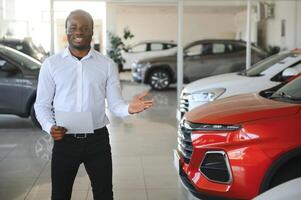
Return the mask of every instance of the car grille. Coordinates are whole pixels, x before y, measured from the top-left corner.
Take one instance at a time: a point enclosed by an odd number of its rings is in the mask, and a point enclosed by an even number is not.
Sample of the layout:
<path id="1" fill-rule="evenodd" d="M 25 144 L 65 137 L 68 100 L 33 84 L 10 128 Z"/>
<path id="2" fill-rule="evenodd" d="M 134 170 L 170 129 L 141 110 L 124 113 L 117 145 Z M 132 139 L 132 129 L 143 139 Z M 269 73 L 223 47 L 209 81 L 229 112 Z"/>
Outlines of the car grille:
<path id="1" fill-rule="evenodd" d="M 189 163 L 192 153 L 193 150 L 191 136 L 191 130 L 188 129 L 180 125 L 179 129 L 178 130 L 178 150 L 182 155 L 185 163 Z"/>
<path id="2" fill-rule="evenodd" d="M 188 96 L 187 94 L 183 94 L 181 97 L 180 104 L 180 108 L 181 118 L 183 117 L 185 113 L 189 111 L 189 105 Z"/>

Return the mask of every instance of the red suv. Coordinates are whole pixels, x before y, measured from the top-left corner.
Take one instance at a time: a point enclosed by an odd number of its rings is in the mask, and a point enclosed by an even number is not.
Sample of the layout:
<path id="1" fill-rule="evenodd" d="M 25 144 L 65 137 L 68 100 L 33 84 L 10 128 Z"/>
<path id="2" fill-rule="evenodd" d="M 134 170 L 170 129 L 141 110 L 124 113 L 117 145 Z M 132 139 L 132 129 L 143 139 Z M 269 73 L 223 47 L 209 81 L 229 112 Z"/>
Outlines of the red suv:
<path id="1" fill-rule="evenodd" d="M 178 137 L 178 146 L 174 153 L 176 167 L 183 183 L 195 196 L 206 199 L 246 199 L 250 199 L 267 190 L 281 183 L 297 177 L 301 177 L 301 77 L 299 77 L 279 89 L 268 97 L 263 95 L 268 93 L 239 95 L 219 100 L 199 107 L 187 113 L 181 122 Z"/>

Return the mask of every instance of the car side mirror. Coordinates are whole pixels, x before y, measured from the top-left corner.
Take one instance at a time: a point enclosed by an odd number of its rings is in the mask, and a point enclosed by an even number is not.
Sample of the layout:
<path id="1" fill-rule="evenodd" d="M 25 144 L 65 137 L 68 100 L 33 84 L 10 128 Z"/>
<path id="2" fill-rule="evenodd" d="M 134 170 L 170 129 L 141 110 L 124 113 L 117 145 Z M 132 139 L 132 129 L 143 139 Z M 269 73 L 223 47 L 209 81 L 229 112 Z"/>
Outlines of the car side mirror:
<path id="1" fill-rule="evenodd" d="M 298 70 L 294 68 L 289 68 L 285 69 L 282 73 L 282 77 L 288 78 L 289 77 L 295 76 L 301 72 L 301 71 Z"/>

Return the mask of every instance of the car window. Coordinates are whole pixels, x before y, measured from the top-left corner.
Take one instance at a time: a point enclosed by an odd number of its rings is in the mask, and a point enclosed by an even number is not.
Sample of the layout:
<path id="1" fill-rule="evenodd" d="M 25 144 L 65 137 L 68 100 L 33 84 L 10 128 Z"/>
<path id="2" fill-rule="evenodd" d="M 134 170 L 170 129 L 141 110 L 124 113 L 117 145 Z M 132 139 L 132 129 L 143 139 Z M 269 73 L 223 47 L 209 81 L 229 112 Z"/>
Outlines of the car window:
<path id="1" fill-rule="evenodd" d="M 281 82 L 285 81 L 290 77 L 287 77 L 283 76 L 283 71 L 284 71 L 289 68 L 295 69 L 298 75 L 298 72 L 301 73 L 301 62 L 297 62 L 299 63 L 295 63 L 292 65 L 283 70 L 272 78 L 271 81 Z"/>
<path id="2" fill-rule="evenodd" d="M 234 44 L 233 45 L 233 51 L 237 52 L 238 51 L 242 51 L 246 50 L 246 46 L 242 44 L 236 44 L 238 43 Z"/>
<path id="3" fill-rule="evenodd" d="M 225 51 L 228 52 L 234 52 L 234 48 L 233 44 L 225 44 Z"/>
<path id="4" fill-rule="evenodd" d="M 151 43 L 150 47 L 151 51 L 154 51 L 163 50 L 163 44 L 161 43 Z"/>
<path id="5" fill-rule="evenodd" d="M 275 64 L 283 60 L 293 54 L 285 52 L 267 58 L 255 64 L 253 67 L 246 71 L 245 75 L 248 76 L 258 76 L 262 75 L 262 71 L 263 72 Z"/>
<path id="6" fill-rule="evenodd" d="M 172 44 L 164 44 L 163 49 L 168 49 L 176 47 L 178 45 Z"/>
<path id="7" fill-rule="evenodd" d="M 0 78 L 3 78 L 12 77 L 16 75 L 21 73 L 21 71 L 15 66 L 9 62 L 1 58 L 0 59 Z"/>
<path id="8" fill-rule="evenodd" d="M 286 100 L 292 101 L 296 101 L 301 102 L 301 76 L 297 78 L 288 83 L 274 93 L 271 97 L 272 98 L 276 99 L 282 101 L 280 100 L 288 101 Z"/>
<path id="9" fill-rule="evenodd" d="M 5 48 L 5 47 L 0 49 L 0 53 L 1 53 L 6 56 L 10 59 L 13 60 L 20 65 L 26 68 L 31 70 L 35 70 L 40 69 L 41 65 L 41 63 L 37 60 L 25 54 L 11 48 Z"/>
<path id="10" fill-rule="evenodd" d="M 217 44 L 213 44 L 212 51 L 213 54 L 218 54 L 225 53 L 226 49 L 225 45 L 223 44 L 219 44 L 215 43 Z"/>
<path id="11" fill-rule="evenodd" d="M 185 52 L 188 56 L 192 56 L 201 55 L 203 51 L 203 46 L 202 44 L 199 44 L 192 46 L 186 49 Z"/>
<path id="12" fill-rule="evenodd" d="M 146 43 L 142 43 L 144 44 L 139 44 L 132 47 L 132 52 L 136 53 L 137 52 L 145 52 L 147 48 L 147 47 Z"/>

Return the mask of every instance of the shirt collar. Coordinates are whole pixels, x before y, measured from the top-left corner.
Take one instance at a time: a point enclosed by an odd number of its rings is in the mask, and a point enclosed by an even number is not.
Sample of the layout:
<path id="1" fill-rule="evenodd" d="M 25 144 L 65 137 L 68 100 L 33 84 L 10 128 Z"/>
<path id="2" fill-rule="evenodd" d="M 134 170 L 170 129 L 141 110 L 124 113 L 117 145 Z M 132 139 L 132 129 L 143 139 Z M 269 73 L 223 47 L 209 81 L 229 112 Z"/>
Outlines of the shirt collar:
<path id="1" fill-rule="evenodd" d="M 69 49 L 69 47 L 70 46 L 66 47 L 62 54 L 62 58 L 69 57 L 67 56 L 74 57 L 71 53 Z M 94 49 L 92 48 L 91 47 L 87 55 L 82 58 L 86 59 L 90 57 L 94 57 L 95 55 Z"/>

